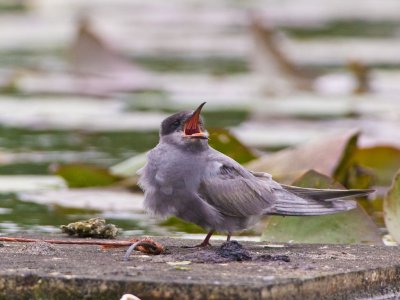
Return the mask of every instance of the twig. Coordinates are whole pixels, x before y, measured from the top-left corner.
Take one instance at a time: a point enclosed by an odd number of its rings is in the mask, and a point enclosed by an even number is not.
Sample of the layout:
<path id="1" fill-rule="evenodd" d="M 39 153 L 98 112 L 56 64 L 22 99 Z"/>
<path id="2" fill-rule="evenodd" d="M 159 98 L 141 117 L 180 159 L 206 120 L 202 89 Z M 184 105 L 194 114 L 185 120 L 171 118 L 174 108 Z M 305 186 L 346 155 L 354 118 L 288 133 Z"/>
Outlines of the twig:
<path id="1" fill-rule="evenodd" d="M 129 260 L 128 259 L 133 250 L 137 250 L 144 253 L 156 255 L 160 254 L 164 252 L 164 248 L 161 244 L 156 242 L 150 238 L 134 239 L 127 241 L 111 241 L 89 240 L 70 240 L 40 239 L 33 239 L 10 237 L 0 237 L 0 241 L 9 242 L 18 242 L 25 243 L 40 242 L 44 242 L 52 244 L 67 244 L 90 245 L 97 245 L 101 246 L 106 249 L 113 248 L 130 246 L 125 256 L 125 260 Z"/>
<path id="2" fill-rule="evenodd" d="M 90 245 L 111 246 L 120 247 L 129 246 L 138 241 L 138 239 L 135 239 L 127 241 L 110 241 L 88 240 L 67 240 L 45 239 L 46 240 L 38 239 L 16 238 L 14 237 L 0 237 L 0 241 L 9 242 L 23 242 L 21 243 L 28 242 L 26 243 L 35 242 L 44 242 L 52 244 L 71 244 Z"/>

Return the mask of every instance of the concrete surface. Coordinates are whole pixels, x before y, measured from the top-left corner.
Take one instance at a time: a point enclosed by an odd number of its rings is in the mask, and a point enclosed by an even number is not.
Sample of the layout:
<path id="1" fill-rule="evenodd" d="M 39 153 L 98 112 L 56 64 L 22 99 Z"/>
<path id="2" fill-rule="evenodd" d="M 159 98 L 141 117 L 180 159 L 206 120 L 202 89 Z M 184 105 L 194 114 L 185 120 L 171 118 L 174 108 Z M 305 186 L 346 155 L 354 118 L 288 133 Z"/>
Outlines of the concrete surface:
<path id="1" fill-rule="evenodd" d="M 244 250 L 253 260 L 235 261 L 235 257 L 221 257 L 220 242 L 213 241 L 213 246 L 206 249 L 181 248 L 182 245 L 194 245 L 197 241 L 155 237 L 155 240 L 163 244 L 167 249 L 166 253 L 158 256 L 149 256 L 139 252 L 134 252 L 128 261 L 122 261 L 126 248 L 120 248 L 105 250 L 99 246 L 77 245 L 59 245 L 43 243 L 18 243 L 0 242 L 0 299 L 118 299 L 125 293 L 131 293 L 143 299 L 366 299 L 396 299 L 400 294 L 400 247 L 361 245 L 272 245 L 250 242 L 242 243 Z M 51 238 L 73 239 L 54 234 Z"/>

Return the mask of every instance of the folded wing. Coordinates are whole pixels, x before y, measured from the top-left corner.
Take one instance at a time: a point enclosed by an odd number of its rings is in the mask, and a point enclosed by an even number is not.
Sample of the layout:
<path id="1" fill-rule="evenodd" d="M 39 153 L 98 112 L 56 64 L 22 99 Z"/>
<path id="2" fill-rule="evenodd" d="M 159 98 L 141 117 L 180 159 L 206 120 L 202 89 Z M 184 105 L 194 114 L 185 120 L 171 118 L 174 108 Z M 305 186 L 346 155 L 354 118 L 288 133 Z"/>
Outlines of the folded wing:
<path id="1" fill-rule="evenodd" d="M 267 214 L 284 215 L 318 215 L 329 214 L 352 209 L 356 207 L 357 203 L 351 200 L 344 200 L 344 198 L 366 195 L 374 190 L 342 190 L 320 189 L 313 189 L 282 185 L 272 180 L 271 175 L 264 173 L 253 173 L 245 169 L 240 165 L 226 157 L 219 155 L 210 166 L 212 166 L 202 180 L 198 193 L 206 201 L 222 213 L 226 215 L 242 217 L 245 216 L 254 216 Z"/>

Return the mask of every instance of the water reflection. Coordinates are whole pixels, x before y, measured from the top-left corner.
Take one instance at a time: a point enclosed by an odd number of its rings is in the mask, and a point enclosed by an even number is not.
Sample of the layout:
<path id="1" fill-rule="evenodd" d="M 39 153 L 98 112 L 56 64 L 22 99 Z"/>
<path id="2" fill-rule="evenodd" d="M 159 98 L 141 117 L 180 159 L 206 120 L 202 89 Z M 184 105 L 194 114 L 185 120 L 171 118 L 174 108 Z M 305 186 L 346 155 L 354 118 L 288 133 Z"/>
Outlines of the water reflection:
<path id="1" fill-rule="evenodd" d="M 94 210 L 75 208 L 68 208 L 57 205 L 45 205 L 29 202 L 19 200 L 16 194 L 0 194 L 0 232 L 4 233 L 27 232 L 35 233 L 52 232 L 59 232 L 59 226 L 80 220 L 96 217 L 101 217 L 105 218 L 110 222 L 125 230 L 133 230 L 138 233 L 153 235 L 164 230 L 157 230 L 157 226 L 143 214 L 123 212 L 104 213 Z"/>

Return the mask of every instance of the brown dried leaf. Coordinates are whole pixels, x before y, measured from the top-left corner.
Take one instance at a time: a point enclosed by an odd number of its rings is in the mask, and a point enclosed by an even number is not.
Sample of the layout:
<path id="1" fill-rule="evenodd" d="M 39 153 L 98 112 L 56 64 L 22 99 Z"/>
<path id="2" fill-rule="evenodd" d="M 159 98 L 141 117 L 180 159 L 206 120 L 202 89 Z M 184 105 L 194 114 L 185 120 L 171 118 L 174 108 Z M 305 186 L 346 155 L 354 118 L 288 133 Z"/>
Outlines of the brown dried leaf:
<path id="1" fill-rule="evenodd" d="M 267 172 L 274 176 L 274 178 L 280 182 L 290 184 L 297 178 L 309 170 L 313 170 L 336 179 L 341 182 L 346 176 L 346 172 L 356 147 L 358 137 L 359 133 L 353 130 L 343 134 L 329 137 L 316 141 L 304 144 L 294 148 L 283 150 L 271 155 L 264 156 L 258 159 L 251 161 L 246 167 L 251 170 L 256 171 Z"/>

